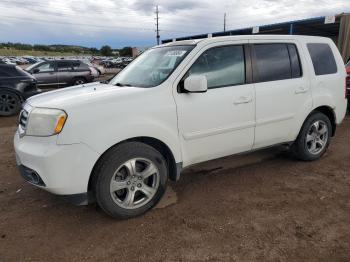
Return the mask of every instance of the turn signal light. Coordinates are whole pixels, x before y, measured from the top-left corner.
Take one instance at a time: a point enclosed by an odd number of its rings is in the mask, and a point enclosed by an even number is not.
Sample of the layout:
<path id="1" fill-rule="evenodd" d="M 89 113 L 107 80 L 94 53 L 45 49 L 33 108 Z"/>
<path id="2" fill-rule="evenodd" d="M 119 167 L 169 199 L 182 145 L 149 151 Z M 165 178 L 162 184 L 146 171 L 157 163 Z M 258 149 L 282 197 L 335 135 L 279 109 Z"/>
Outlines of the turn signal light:
<path id="1" fill-rule="evenodd" d="M 56 134 L 60 133 L 62 130 L 66 120 L 66 115 L 63 115 L 59 117 L 59 121 L 58 119 L 54 132 L 55 131 Z"/>

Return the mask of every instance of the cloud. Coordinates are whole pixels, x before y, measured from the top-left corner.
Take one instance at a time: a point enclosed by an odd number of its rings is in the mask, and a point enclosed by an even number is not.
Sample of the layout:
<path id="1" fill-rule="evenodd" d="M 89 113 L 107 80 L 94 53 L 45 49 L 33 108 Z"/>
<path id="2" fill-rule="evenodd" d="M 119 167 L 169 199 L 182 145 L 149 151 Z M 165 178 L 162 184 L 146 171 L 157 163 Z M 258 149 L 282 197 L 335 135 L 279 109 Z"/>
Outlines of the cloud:
<path id="1" fill-rule="evenodd" d="M 155 6 L 158 5 L 161 10 L 165 13 L 176 13 L 183 10 L 191 10 L 199 8 L 205 6 L 204 2 L 197 1 L 195 0 L 182 0 L 172 1 L 162 0 L 158 1 L 150 0 L 136 0 L 129 6 L 134 10 L 143 13 L 152 14 L 155 10 Z"/>
<path id="2" fill-rule="evenodd" d="M 10 41 L 50 43 L 62 43 L 81 44 L 99 47 L 104 44 L 108 44 L 114 47 L 127 44 L 136 46 L 141 45 L 155 45 L 155 6 L 159 4 L 161 39 L 220 31 L 223 31 L 223 14 L 227 13 L 227 29 L 233 29 L 313 17 L 318 16 L 330 15 L 350 10 L 350 0 L 230 0 L 176 0 L 98 0 L 0 0 L 0 24 L 1 28 L 0 41 Z"/>

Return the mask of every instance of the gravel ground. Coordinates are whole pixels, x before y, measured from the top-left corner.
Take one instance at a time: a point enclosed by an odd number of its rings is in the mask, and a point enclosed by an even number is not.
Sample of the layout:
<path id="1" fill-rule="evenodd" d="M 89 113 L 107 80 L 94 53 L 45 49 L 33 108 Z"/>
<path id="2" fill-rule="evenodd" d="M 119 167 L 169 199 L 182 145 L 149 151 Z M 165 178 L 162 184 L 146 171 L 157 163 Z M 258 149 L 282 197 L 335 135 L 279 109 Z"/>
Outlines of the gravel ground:
<path id="1" fill-rule="evenodd" d="M 103 260 L 112 261 L 328 261 L 350 261 L 350 152 L 349 148 L 350 136 L 350 118 L 346 119 L 338 129 L 327 154 L 319 161 L 308 163 L 295 161 L 283 148 L 270 149 L 246 155 L 230 157 L 204 163 L 185 170 L 179 183 L 170 183 L 165 199 L 155 209 L 141 217 L 124 221 L 113 220 L 107 216 L 96 206 L 76 207 L 55 196 L 25 183 L 18 173 L 15 162 L 12 139 L 16 128 L 16 118 L 0 118 L 0 261 L 99 261 Z"/>

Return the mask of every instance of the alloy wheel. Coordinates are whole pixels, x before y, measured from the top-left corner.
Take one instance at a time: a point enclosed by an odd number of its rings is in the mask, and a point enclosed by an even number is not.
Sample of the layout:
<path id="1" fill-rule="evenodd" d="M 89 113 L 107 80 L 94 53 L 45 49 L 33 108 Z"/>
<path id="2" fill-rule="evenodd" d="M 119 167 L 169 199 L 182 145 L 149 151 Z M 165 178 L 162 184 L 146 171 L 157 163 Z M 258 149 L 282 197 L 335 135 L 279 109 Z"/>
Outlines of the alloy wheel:
<path id="1" fill-rule="evenodd" d="M 82 79 L 79 79 L 75 81 L 75 85 L 80 85 L 85 83 L 86 82 Z"/>
<path id="2" fill-rule="evenodd" d="M 328 141 L 328 127 L 327 125 L 324 121 L 320 120 L 316 120 L 310 127 L 306 137 L 306 146 L 308 150 L 311 154 L 316 155 L 323 151 L 323 150 L 326 146 Z"/>
<path id="3" fill-rule="evenodd" d="M 0 94 L 0 112 L 4 113 L 9 114 L 15 113 L 17 111 L 18 103 L 16 96 L 12 94 L 8 93 L 2 93 L 4 94 Z"/>
<path id="4" fill-rule="evenodd" d="M 153 162 L 144 158 L 135 158 L 125 162 L 125 163 L 118 167 L 112 177 L 110 184 L 110 193 L 113 200 L 120 207 L 127 209 L 135 209 L 145 205 L 153 198 L 157 191 L 159 186 L 160 178 L 159 170 Z"/>

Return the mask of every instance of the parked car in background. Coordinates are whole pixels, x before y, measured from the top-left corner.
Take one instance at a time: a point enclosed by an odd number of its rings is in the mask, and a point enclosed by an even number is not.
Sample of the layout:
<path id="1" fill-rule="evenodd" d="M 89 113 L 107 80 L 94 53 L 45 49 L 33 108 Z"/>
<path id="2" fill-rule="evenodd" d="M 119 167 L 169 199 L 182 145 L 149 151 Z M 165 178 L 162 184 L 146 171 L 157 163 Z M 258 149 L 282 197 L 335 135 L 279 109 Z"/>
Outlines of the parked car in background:
<path id="1" fill-rule="evenodd" d="M 42 92 L 37 87 L 36 79 L 31 75 L 19 67 L 14 65 L 0 64 L 0 116 L 9 116 L 17 114 L 21 108 L 21 103 L 29 97 Z"/>
<path id="2" fill-rule="evenodd" d="M 28 56 L 24 56 L 23 59 L 25 59 L 28 63 L 29 64 L 34 64 L 42 61 L 42 60 L 36 57 Z"/>
<path id="3" fill-rule="evenodd" d="M 289 35 L 249 35 L 210 38 L 175 42 L 149 49 L 107 84 L 93 83 L 86 86 L 42 94 L 27 101 L 21 114 L 19 126 L 14 138 L 16 157 L 22 176 L 32 184 L 53 193 L 69 197 L 79 204 L 87 204 L 94 196 L 101 209 L 115 218 L 129 218 L 143 214 L 157 204 L 166 190 L 168 179 L 178 181 L 182 168 L 198 163 L 226 156 L 282 144 L 288 146 L 297 158 L 304 161 L 318 160 L 326 151 L 338 125 L 344 118 L 346 111 L 345 82 L 346 74 L 342 58 L 334 42 L 327 38 Z"/>
<path id="4" fill-rule="evenodd" d="M 348 75 L 346 80 L 347 90 L 348 107 L 348 111 L 350 111 L 350 61 L 345 65 L 347 74 Z"/>
<path id="5" fill-rule="evenodd" d="M 16 65 L 16 62 L 13 62 L 10 58 L 6 57 L 4 58 L 2 58 L 2 60 L 5 64 L 9 64 Z"/>
<path id="6" fill-rule="evenodd" d="M 78 60 L 50 60 L 48 61 L 40 62 L 30 66 L 25 70 L 32 74 L 37 80 L 38 86 L 43 87 L 48 87 L 53 88 L 64 87 L 83 84 L 93 81 L 94 77 L 93 74 L 88 65 Z"/>
<path id="7" fill-rule="evenodd" d="M 105 68 L 103 66 L 93 63 L 90 61 L 86 59 L 84 60 L 80 60 L 84 63 L 90 66 L 91 67 L 93 67 L 98 73 L 98 75 L 102 75 L 105 74 Z"/>
<path id="8" fill-rule="evenodd" d="M 99 63 L 107 68 L 118 68 L 122 69 L 126 67 L 129 63 L 133 61 L 133 58 L 129 57 L 119 57 L 115 58 L 106 58 Z"/>
<path id="9" fill-rule="evenodd" d="M 89 66 L 92 76 L 95 78 L 99 77 L 100 75 L 99 71 L 94 67 L 93 66 Z"/>

